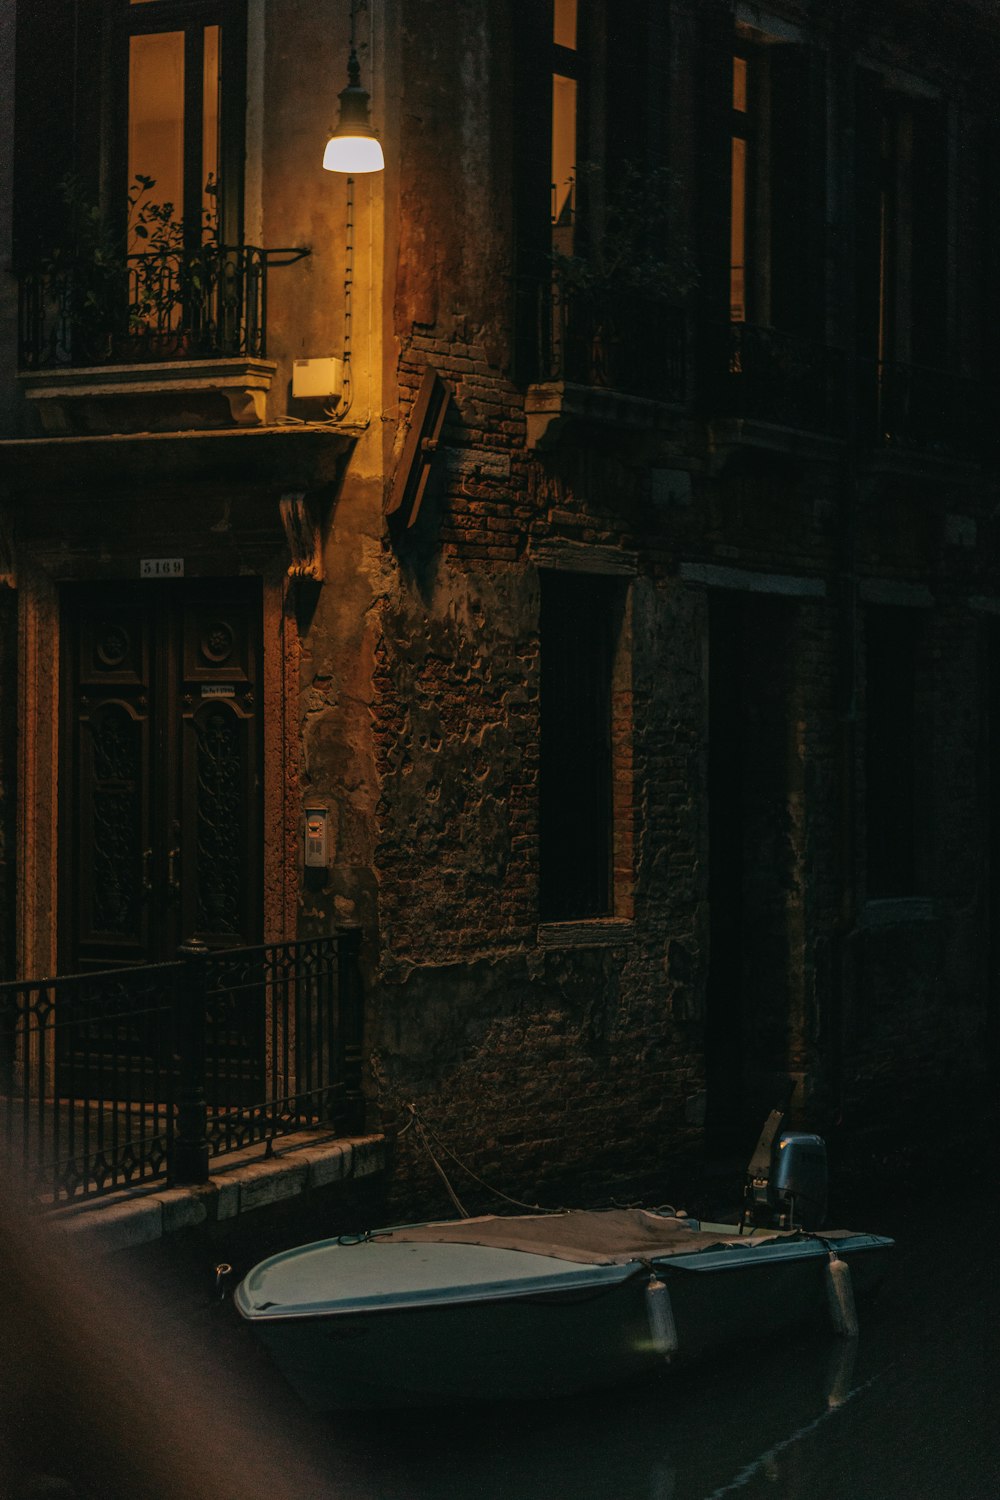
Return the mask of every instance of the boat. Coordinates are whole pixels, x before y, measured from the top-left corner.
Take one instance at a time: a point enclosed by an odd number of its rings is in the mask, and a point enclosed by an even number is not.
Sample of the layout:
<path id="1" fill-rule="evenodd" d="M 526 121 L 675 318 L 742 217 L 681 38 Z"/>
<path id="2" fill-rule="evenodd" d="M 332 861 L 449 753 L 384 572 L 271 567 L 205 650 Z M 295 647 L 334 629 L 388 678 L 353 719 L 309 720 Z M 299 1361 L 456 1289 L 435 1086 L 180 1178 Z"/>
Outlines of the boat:
<path id="1" fill-rule="evenodd" d="M 736 1224 L 705 1222 L 670 1209 L 625 1208 L 440 1220 L 327 1239 L 281 1252 L 256 1265 L 237 1287 L 233 1302 L 307 1406 L 316 1411 L 564 1397 L 656 1376 L 738 1342 L 744 1350 L 798 1324 L 820 1321 L 847 1338 L 857 1334 L 856 1305 L 874 1291 L 884 1275 L 892 1239 L 875 1233 L 817 1229 L 795 1221 L 788 1205 L 822 1191 L 821 1138 L 788 1133 L 775 1137 L 763 1186 L 758 1151 L 752 1161 L 744 1212 Z"/>

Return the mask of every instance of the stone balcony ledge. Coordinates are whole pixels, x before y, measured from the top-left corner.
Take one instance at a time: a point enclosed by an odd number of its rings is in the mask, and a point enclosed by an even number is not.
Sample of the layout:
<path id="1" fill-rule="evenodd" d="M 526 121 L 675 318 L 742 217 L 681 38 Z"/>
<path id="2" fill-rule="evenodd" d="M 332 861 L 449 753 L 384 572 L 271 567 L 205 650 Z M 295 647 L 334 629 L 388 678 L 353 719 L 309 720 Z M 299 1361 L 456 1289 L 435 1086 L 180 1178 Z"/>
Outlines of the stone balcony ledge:
<path id="1" fill-rule="evenodd" d="M 231 358 L 216 358 L 23 371 L 17 376 L 24 396 L 37 413 L 43 431 L 50 436 L 98 434 L 112 432 L 156 432 L 228 427 L 245 428 L 265 425 L 267 396 L 278 365 L 270 360 L 243 356 Z"/>
<path id="2" fill-rule="evenodd" d="M 604 387 L 579 384 L 563 380 L 555 380 L 529 385 L 525 399 L 528 449 L 543 450 L 553 447 L 568 425 L 577 422 L 638 430 L 655 429 L 672 408 L 668 402 L 633 395 Z"/>

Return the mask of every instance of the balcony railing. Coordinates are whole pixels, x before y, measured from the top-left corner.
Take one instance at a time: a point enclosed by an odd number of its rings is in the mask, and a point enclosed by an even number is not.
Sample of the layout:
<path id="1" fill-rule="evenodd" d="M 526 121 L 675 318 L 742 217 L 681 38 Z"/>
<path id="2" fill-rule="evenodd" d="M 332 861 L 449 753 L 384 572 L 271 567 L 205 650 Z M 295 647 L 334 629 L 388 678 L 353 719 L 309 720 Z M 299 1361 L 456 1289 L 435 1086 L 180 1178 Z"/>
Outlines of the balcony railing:
<path id="1" fill-rule="evenodd" d="M 948 457 L 976 458 L 982 450 L 987 413 L 984 383 L 931 367 L 882 362 L 864 367 L 859 402 L 863 438 L 871 446 Z"/>
<path id="2" fill-rule="evenodd" d="M 835 435 L 842 431 L 844 362 L 842 354 L 817 342 L 770 328 L 738 322 L 710 332 L 703 344 L 703 396 L 711 413 L 760 422 L 802 431 Z"/>
<path id="3" fill-rule="evenodd" d="M 317 1124 L 351 1134 L 363 1129 L 361 1082 L 362 994 L 357 960 L 359 933 L 352 931 L 325 938 L 218 952 L 186 947 L 178 962 L 0 985 L 0 1147 L 40 1193 L 53 1201 L 93 1195 L 160 1178 L 179 1183 L 205 1180 L 209 1158 Z"/>
<path id="4" fill-rule="evenodd" d="M 682 403 L 686 394 L 686 317 L 683 310 L 654 297 L 628 289 L 578 295 L 550 281 L 543 282 L 523 282 L 518 289 L 519 322 L 522 333 L 518 375 L 526 383 L 561 381 L 669 403 Z"/>
<path id="5" fill-rule="evenodd" d="M 265 356 L 268 251 L 256 247 L 207 245 L 196 249 L 130 255 L 121 268 L 75 263 L 64 268 L 22 273 L 19 288 L 19 363 L 22 370 L 166 360 Z"/>

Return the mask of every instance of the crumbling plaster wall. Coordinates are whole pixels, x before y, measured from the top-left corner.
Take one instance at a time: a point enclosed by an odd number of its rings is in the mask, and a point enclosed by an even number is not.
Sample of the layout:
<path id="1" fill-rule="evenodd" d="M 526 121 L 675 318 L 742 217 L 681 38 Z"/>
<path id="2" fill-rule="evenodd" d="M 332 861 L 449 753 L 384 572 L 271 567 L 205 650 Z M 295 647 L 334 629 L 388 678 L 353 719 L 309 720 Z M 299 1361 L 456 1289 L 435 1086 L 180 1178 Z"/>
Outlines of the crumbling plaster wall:
<path id="1" fill-rule="evenodd" d="M 678 704 L 683 692 L 700 694 L 700 652 L 686 591 L 664 600 L 646 580 L 636 584 L 642 646 L 633 659 L 633 683 L 644 702 L 632 793 L 637 813 L 635 920 L 619 933 L 540 937 L 537 921 L 537 573 L 476 563 L 468 571 L 446 570 L 426 600 L 404 588 L 384 619 L 376 675 L 376 736 L 380 781 L 378 869 L 381 954 L 375 1046 L 388 1089 L 385 1120 L 409 1100 L 480 1175 L 534 1200 L 574 1182 L 583 1193 L 606 1190 L 609 1182 L 656 1173 L 692 1139 L 700 1110 L 703 932 L 701 772 L 691 713 Z M 665 636 L 686 633 L 693 654 L 661 655 Z M 406 1176 L 429 1185 L 427 1161 L 405 1157 Z"/>
<path id="2" fill-rule="evenodd" d="M 410 1100 L 479 1173 L 533 1200 L 570 1182 L 591 1196 L 622 1176 L 654 1175 L 694 1140 L 703 1111 L 704 769 L 700 735 L 703 691 L 700 604 L 693 592 L 647 572 L 631 579 L 631 649 L 622 693 L 633 727 L 625 817 L 634 833 L 629 906 L 635 917 L 608 934 L 599 924 L 572 937 L 538 929 L 538 549 L 565 542 L 578 561 L 590 549 L 626 568 L 635 566 L 627 518 L 641 502 L 642 470 L 600 451 L 541 461 L 526 454 L 516 395 L 464 328 L 448 339 L 414 332 L 401 365 L 404 389 L 412 394 L 425 362 L 433 362 L 453 392 L 453 407 L 415 534 L 387 536 L 394 582 L 381 607 L 373 705 L 380 798 L 377 808 L 380 966 L 373 996 L 375 1049 L 387 1090 L 385 1119 Z M 401 1181 L 433 1186 L 427 1162 L 401 1156 Z"/>

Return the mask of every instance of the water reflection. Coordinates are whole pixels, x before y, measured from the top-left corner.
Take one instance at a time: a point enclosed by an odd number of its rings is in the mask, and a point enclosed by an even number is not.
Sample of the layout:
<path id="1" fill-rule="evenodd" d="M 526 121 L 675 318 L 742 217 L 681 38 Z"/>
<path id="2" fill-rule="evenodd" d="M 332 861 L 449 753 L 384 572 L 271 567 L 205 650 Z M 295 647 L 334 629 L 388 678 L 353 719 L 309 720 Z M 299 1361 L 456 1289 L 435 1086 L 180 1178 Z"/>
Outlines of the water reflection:
<path id="1" fill-rule="evenodd" d="M 575 1500 L 604 1500 L 618 1495 L 634 1500 L 683 1500 L 695 1496 L 721 1496 L 746 1487 L 759 1475 L 771 1480 L 791 1446 L 806 1439 L 862 1392 L 855 1374 L 857 1345 L 815 1337 L 774 1349 L 753 1350 L 652 1385 L 532 1408 L 497 1407 L 490 1410 L 394 1416 L 391 1437 L 386 1437 L 385 1418 L 352 1419 L 353 1438 L 348 1440 L 344 1418 L 331 1423 L 341 1442 L 353 1439 L 360 1454 L 381 1453 L 374 1493 L 385 1500 L 508 1500 L 512 1497 L 571 1497 Z"/>

